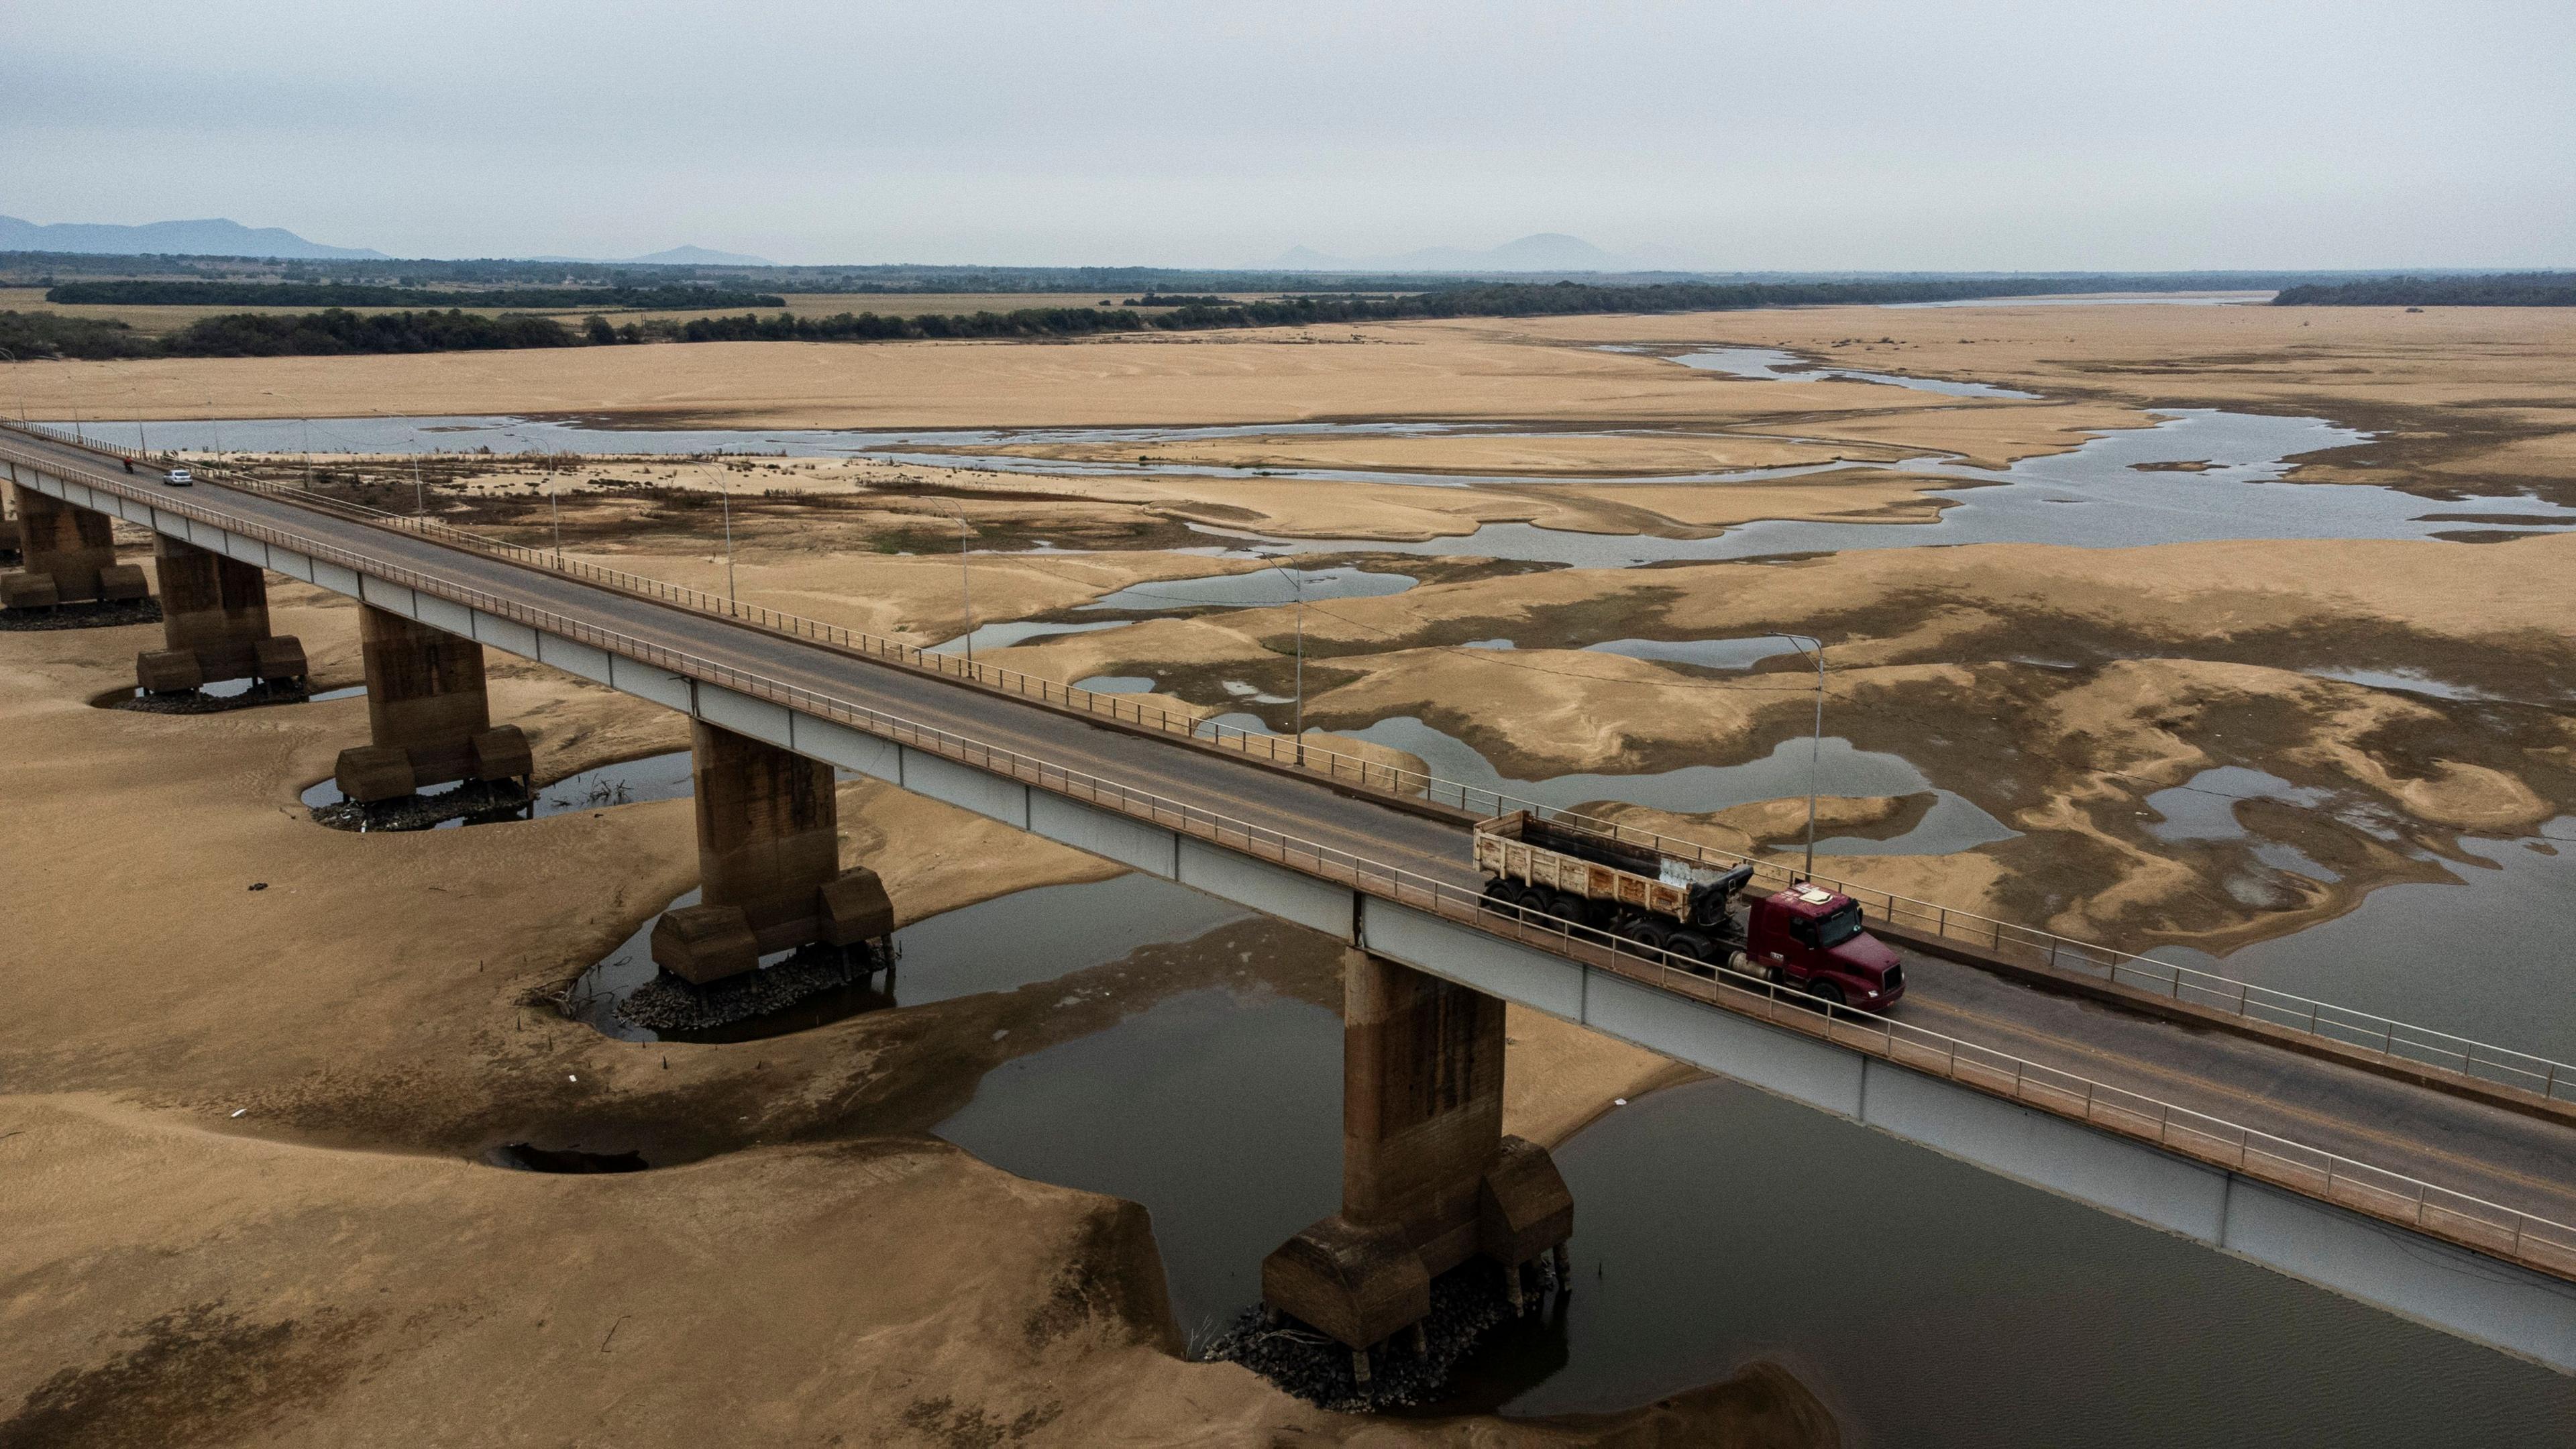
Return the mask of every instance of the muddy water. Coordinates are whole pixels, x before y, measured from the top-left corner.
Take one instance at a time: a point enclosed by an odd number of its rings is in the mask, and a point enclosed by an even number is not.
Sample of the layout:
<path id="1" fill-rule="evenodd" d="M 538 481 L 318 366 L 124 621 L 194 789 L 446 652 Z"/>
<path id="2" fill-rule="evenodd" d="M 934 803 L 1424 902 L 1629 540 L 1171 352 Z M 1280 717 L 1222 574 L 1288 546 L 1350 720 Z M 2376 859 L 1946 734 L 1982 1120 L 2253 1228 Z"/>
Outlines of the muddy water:
<path id="1" fill-rule="evenodd" d="M 440 822 L 435 829 L 536 818 L 638 802 L 686 797 L 692 793 L 690 752 L 684 750 L 592 768 L 539 788 L 529 806 L 493 816 L 469 816 Z M 333 780 L 327 778 L 305 789 L 299 798 L 310 809 L 340 804 L 344 798 Z M 364 692 L 360 689 L 332 692 L 331 698 Z M 433 798 L 445 790 L 422 791 L 424 797 Z"/>
<path id="2" fill-rule="evenodd" d="M 1561 1323 L 1533 1325 L 1470 1363 L 1455 1405 L 1538 1415 L 1629 1406 L 1720 1377 L 1755 1356 L 1776 1356 L 1818 1392 L 1865 1444 L 2149 1446 L 2270 1444 L 2381 1445 L 2559 1442 L 2576 1415 L 2576 1383 L 2270 1272 L 1736 1084 L 1712 1081 L 1669 1090 L 1613 1111 L 1556 1153 L 1577 1202 L 1573 1292 Z"/>
<path id="3" fill-rule="evenodd" d="M 2343 916 L 2286 936 L 2241 947 L 2221 959 L 2187 948 L 2158 948 L 2149 955 L 2249 980 L 2262 985 L 2569 1062 L 2576 1062 L 2576 1011 L 2571 1011 L 2568 927 L 2576 891 L 2576 816 L 2562 816 L 2528 840 L 2464 840 L 2468 862 L 2445 862 L 2451 880 L 2382 886 Z"/>
<path id="4" fill-rule="evenodd" d="M 1756 347 L 1702 349 L 1674 355 L 1669 359 L 1686 367 L 1743 379 L 1762 380 L 1856 381 L 1964 397 L 2032 399 L 2041 395 L 1982 383 L 1849 370 L 1825 366 L 1787 350 Z"/>
<path id="5" fill-rule="evenodd" d="M 1826 1397 L 1857 1442 L 1887 1444 L 2211 1445 L 2544 1442 L 2576 1412 L 2576 1384 L 2341 1298 L 1744 1087 L 1710 1081 L 1657 1094 L 1613 1111 L 1557 1151 L 1577 1203 L 1576 1289 L 1557 1316 L 1506 1334 L 1469 1362 L 1445 1408 L 1536 1415 L 1632 1407 L 1775 1356 Z M 1020 1057 L 985 1075 L 973 1100 L 936 1130 L 981 1158 L 1024 1176 L 1124 1197 L 1149 1208 L 1178 1323 L 1193 1338 L 1257 1299 L 1259 1261 L 1287 1235 L 1338 1208 L 1341 1034 L 1333 1011 L 1263 990 L 1217 985 L 1146 1004 L 1104 1031 Z M 1178 889 L 1156 881 L 1128 907 L 1132 918 L 1170 909 Z"/>
<path id="6" fill-rule="evenodd" d="M 1884 840 L 1841 835 L 1817 841 L 1820 854 L 1947 854 L 2019 835 L 1965 798 L 1934 786 L 1913 763 L 1895 754 L 1860 750 L 1838 736 L 1823 739 L 1820 751 L 1808 740 L 1785 741 L 1767 757 L 1734 765 L 1698 766 L 1647 774 L 1568 774 L 1533 780 L 1506 778 L 1472 745 L 1409 715 L 1335 733 L 1410 752 L 1423 760 L 1434 778 L 1561 809 L 1609 799 L 1687 813 L 1703 813 L 1754 802 L 1807 796 L 1812 764 L 1819 794 L 1830 796 L 1934 796 L 1930 809 L 1912 829 Z M 1268 733 L 1260 717 L 1242 713 L 1219 716 L 1213 722 Z"/>
<path id="7" fill-rule="evenodd" d="M 1342 1022 L 1334 1011 L 1285 997 L 1219 985 L 1159 1001 L 1104 1032 L 1016 1059 L 986 1075 L 969 1105 L 936 1128 L 940 1136 L 1013 1173 L 1138 1201 L 1150 1211 L 1176 1321 L 1194 1341 L 1259 1298 L 1260 1259 L 1293 1233 L 1340 1208 Z"/>
<path id="8" fill-rule="evenodd" d="M 1572 533 L 1521 524 L 1488 524 L 1469 534 L 1418 541 L 1284 539 L 1208 525 L 1193 525 L 1207 536 L 1287 549 L 1481 556 L 1605 568 L 1789 554 L 1995 542 L 2022 542 L 2105 548 L 2238 539 L 2418 539 L 2451 534 L 2576 527 L 2576 508 L 2508 498 L 2477 509 L 2426 500 L 2391 489 L 2358 485 L 2310 485 L 2286 481 L 2298 456 L 2366 441 L 2366 435 L 2315 419 L 2258 416 L 2203 409 L 2162 412 L 2155 427 L 2101 433 L 2074 449 L 1992 470 L 1932 457 L 1901 465 L 1906 472 L 1953 481 L 1928 493 L 1948 502 L 1937 521 L 1924 523 L 1755 522 L 1707 539 Z M 2204 472 L 2164 471 L 2154 464 L 2208 463 Z"/>
<path id="9" fill-rule="evenodd" d="M 1420 582 L 1410 575 L 1345 567 L 1315 569 L 1282 567 L 1249 572 L 1163 580 L 1130 586 L 1079 606 L 1083 610 L 1151 612 L 1210 607 L 1249 608 L 1283 606 L 1302 598 L 1311 601 L 1385 596 L 1405 592 Z"/>
<path id="10" fill-rule="evenodd" d="M 985 991 L 1005 991 L 1120 959 L 1145 945 L 1189 939 L 1249 914 L 1240 908 L 1151 876 L 1128 874 L 1097 882 L 1043 887 L 1017 892 L 900 927 L 895 934 L 897 961 L 892 993 L 860 985 L 825 992 L 778 1013 L 716 1032 L 686 1034 L 693 1040 L 749 1040 L 808 1029 L 864 1011 L 922 1004 Z M 661 1034 L 621 1022 L 614 1016 L 617 1003 L 658 974 L 650 955 L 650 935 L 658 910 L 615 948 L 583 972 L 571 992 L 580 1020 L 621 1040 L 658 1040 Z M 697 903 L 700 893 L 694 888 L 664 905 L 663 911 Z M 762 964 L 774 964 L 790 953 L 779 953 Z"/>

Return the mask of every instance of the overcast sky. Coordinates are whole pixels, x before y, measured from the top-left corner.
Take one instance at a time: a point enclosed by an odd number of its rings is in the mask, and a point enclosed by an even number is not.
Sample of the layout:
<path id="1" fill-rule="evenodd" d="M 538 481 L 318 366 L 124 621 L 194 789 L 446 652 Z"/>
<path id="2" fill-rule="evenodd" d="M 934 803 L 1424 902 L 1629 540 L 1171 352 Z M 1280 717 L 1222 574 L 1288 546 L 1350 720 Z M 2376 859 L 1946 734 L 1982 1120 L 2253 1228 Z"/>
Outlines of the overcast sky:
<path id="1" fill-rule="evenodd" d="M 2576 0 L 2298 3 L 1507 3 L 1088 4 L 608 3 L 8 0 L 0 59 L 0 212 L 36 221 L 136 222 L 217 216 L 406 256 L 630 255 L 688 243 L 800 262 L 1259 265 L 1295 244 L 1357 256 L 1566 231 L 1613 250 L 1722 269 L 2348 267 L 2576 264 Z"/>

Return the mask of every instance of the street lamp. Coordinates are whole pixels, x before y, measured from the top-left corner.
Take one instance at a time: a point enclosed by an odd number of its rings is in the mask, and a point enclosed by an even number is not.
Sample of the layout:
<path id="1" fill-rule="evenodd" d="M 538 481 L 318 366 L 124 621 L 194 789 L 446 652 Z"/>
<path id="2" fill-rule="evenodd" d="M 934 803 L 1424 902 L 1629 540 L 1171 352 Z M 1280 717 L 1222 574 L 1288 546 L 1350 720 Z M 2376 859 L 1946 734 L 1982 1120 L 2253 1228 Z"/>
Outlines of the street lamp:
<path id="1" fill-rule="evenodd" d="M 1302 581 L 1292 569 L 1280 564 L 1276 569 L 1293 590 L 1296 606 L 1296 625 L 1294 734 L 1296 743 L 1296 765 L 1303 767 L 1303 647 L 1305 604 Z"/>
<path id="2" fill-rule="evenodd" d="M 971 666 L 973 661 L 972 635 L 975 631 L 971 598 L 971 573 L 968 566 L 970 548 L 971 528 L 960 506 L 952 500 L 940 500 L 947 503 L 958 518 L 961 530 L 960 560 L 961 564 L 961 596 L 963 607 L 963 644 L 965 661 Z"/>
<path id="3" fill-rule="evenodd" d="M 563 552 L 560 525 L 560 514 L 555 485 L 555 471 L 550 461 L 545 477 L 547 494 L 552 518 L 554 541 L 555 565 L 558 570 L 563 569 Z"/>
<path id="4" fill-rule="evenodd" d="M 1818 782 L 1820 771 L 1822 715 L 1825 685 L 1824 647 L 1820 639 L 1810 636 L 1775 631 L 1771 636 L 1790 641 L 1804 656 L 1812 650 L 1817 672 L 1814 730 L 1811 739 L 1810 793 L 1806 837 L 1804 875 L 1812 881 L 1814 874 L 1818 796 Z"/>
<path id="5" fill-rule="evenodd" d="M 725 469 L 718 466 L 718 478 L 725 545 L 725 563 L 729 611 L 738 612 L 733 537 L 730 525 L 730 482 Z"/>

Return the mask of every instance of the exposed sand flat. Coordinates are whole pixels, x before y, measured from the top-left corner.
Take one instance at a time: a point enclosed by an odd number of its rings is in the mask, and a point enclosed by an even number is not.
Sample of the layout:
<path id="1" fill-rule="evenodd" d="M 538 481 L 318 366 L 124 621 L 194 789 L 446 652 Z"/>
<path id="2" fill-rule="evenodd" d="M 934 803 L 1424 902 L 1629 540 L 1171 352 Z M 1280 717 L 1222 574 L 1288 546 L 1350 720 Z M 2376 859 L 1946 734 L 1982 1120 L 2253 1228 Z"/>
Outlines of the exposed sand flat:
<path id="1" fill-rule="evenodd" d="M 1851 382 L 1757 382 L 1694 371 L 1654 357 L 1535 342 L 1504 330 L 1402 322 L 1357 329 L 1275 329 L 1049 342 L 725 343 L 328 358 L 206 359 L 50 363 L 13 373 L 35 415 L 97 414 L 104 406 L 138 417 L 259 417 L 558 413 L 711 426 L 882 427 L 1214 424 L 1373 419 L 1694 423 L 1860 413 L 1951 412 L 1965 404 L 2014 406 Z"/>
<path id="2" fill-rule="evenodd" d="M 1565 435 L 1531 432 L 1436 435 L 1263 435 L 1136 442 L 1027 443 L 961 448 L 960 452 L 1112 463 L 1147 461 L 1162 465 L 1378 470 L 1469 474 L 1496 473 L 1570 476 L 1728 471 L 1848 461 L 1897 461 L 1905 448 L 1824 445 L 1793 438 L 1692 430 L 1602 435 Z"/>
<path id="3" fill-rule="evenodd" d="M 1785 564 L 1733 563 L 1466 579 L 1308 609 L 1308 722 L 1343 729 L 1412 714 L 1473 744 L 1508 778 L 1652 770 L 1749 761 L 1809 729 L 1810 678 L 1788 658 L 1742 673 L 1689 669 L 1572 647 L 1611 638 L 1728 639 L 1799 629 L 1829 640 L 1827 731 L 1908 758 L 2024 836 L 1955 856 L 1848 859 L 1834 868 L 1847 879 L 1953 904 L 2059 917 L 2061 929 L 2128 940 L 2159 932 L 2220 948 L 2341 914 L 2374 885 L 2426 876 L 2422 859 L 2350 831 L 2300 848 L 2333 853 L 2340 880 L 2299 901 L 2253 907 L 2214 887 L 2227 863 L 2206 841 L 2159 839 L 2140 827 L 2145 797 L 2218 765 L 2242 765 L 2395 809 L 2423 848 L 2443 854 L 2458 830 L 2517 834 L 2576 806 L 2576 731 L 2563 706 L 2576 692 L 2562 621 L 2576 615 L 2576 536 L 2483 545 L 2464 568 L 2462 546 L 2429 541 L 2201 543 L 2115 551 L 2016 545 L 1848 553 Z M 1042 640 L 1012 653 L 1013 666 L 1047 676 L 1150 672 L 1204 709 L 1223 678 L 1283 693 L 1293 611 L 1267 608 Z M 2537 706 L 2491 707 L 2340 682 L 2302 671 L 2354 667 L 2401 671 Z M 1454 647 L 1492 637 L 1517 640 L 1514 651 Z"/>
<path id="4" fill-rule="evenodd" d="M 1143 1003 L 1207 984 L 1208 962 L 1262 961 L 1270 987 L 1338 1001 L 1334 943 L 1252 922 L 1201 953 L 1150 950 L 1063 1004 L 1064 983 L 969 997 L 741 1045 L 615 1043 L 529 999 L 592 959 L 695 878 L 689 803 L 669 800 L 469 830 L 358 836 L 309 824 L 293 796 L 365 729 L 363 699 L 182 717 L 94 709 L 85 700 L 123 684 L 157 626 L 53 633 L 0 632 L 0 789 L 12 803 L 0 861 L 11 946 L 0 958 L 12 1029 L 0 1038 L 0 1213 L 14 1229 L 0 1238 L 0 1432 L 36 1443 L 229 1442 L 342 1445 L 391 1423 L 437 1422 L 460 1444 L 613 1434 L 620 1443 L 692 1445 L 828 1425 L 854 1442 L 1014 1431 L 1029 1444 L 1316 1441 L 1571 1445 L 1728 1431 L 1783 1445 L 1835 1443 L 1830 1418 L 1793 1379 L 1766 1368 L 1635 1413 L 1565 1423 L 1392 1425 L 1320 1415 L 1238 1368 L 1181 1361 L 1143 1210 L 1010 1177 L 922 1135 L 1010 1058 L 1106 1028 Z M 879 866 L 904 920 L 1034 884 L 1101 878 L 1116 867 L 923 798 L 866 783 L 843 787 L 844 857 Z M 530 728 L 542 776 L 684 744 L 679 717 L 496 655 L 494 713 Z M 1553 1140 L 1611 1096 L 1672 1080 L 1670 1064 L 1541 1022 L 1509 1107 L 1509 1129 Z M 503 1172 L 470 1155 L 509 1140 L 643 1147 L 660 1171 L 604 1178 Z M 303 637 L 324 685 L 355 676 L 354 606 L 273 581 L 276 627 Z"/>
<path id="5" fill-rule="evenodd" d="M 2419 486 L 2428 470 L 2457 486 L 2490 493 L 2575 483 L 2576 317 L 2566 308 L 2176 306 L 1997 306 L 1991 307 L 1802 309 L 1651 317 L 1520 319 L 1510 325 L 1512 335 L 1572 342 L 1784 346 L 1838 367 L 2003 384 L 2059 397 L 2089 397 L 2130 406 L 2209 407 L 2317 415 L 2384 435 L 2372 447 L 2307 465 L 2302 477 Z"/>

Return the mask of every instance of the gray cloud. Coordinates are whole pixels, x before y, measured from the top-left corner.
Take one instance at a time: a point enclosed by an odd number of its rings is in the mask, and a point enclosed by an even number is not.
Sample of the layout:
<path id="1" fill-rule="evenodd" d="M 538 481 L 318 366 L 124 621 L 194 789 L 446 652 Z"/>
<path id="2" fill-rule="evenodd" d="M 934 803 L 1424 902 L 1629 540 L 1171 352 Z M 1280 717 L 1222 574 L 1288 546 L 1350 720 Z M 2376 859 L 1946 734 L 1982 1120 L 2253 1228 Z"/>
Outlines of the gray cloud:
<path id="1" fill-rule="evenodd" d="M 136 221 L 219 214 L 332 242 L 416 254 L 634 253 L 686 241 L 794 260 L 1246 263 L 1299 243 L 1362 255 L 1565 230 L 1610 247 L 1676 246 L 1720 267 L 2109 267 L 2568 264 L 2576 186 L 2576 8 L 2560 4 L 1359 5 L 508 5 L 460 0 L 392 7 L 16 0 L 0 72 L 0 210 L 38 220 Z"/>

